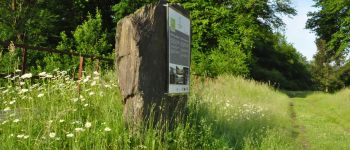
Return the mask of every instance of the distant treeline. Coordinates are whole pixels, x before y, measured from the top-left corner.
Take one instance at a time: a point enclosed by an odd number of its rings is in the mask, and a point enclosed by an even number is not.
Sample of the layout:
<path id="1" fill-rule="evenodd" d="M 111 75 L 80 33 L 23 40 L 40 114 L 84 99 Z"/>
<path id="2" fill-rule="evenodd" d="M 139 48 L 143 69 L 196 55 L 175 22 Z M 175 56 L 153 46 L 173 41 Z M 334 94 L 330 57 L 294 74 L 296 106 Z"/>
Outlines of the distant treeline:
<path id="1" fill-rule="evenodd" d="M 339 4 L 331 1 L 327 2 L 316 0 L 316 5 L 320 8 L 319 12 L 311 13 L 307 26 L 318 34 L 317 44 L 319 49 L 314 61 L 308 62 L 286 39 L 280 31 L 284 31 L 284 24 L 280 16 L 285 15 L 295 16 L 296 11 L 292 6 L 290 0 L 177 0 L 168 0 L 172 3 L 181 3 L 186 9 L 190 11 L 192 23 L 192 63 L 191 70 L 193 74 L 210 77 L 215 77 L 222 74 L 232 74 L 270 83 L 278 88 L 289 90 L 336 90 L 349 84 L 349 65 L 346 55 L 349 48 L 349 14 L 349 2 L 345 0 L 339 0 Z M 113 57 L 113 50 L 116 22 L 144 5 L 157 2 L 158 0 L 32 0 L 6 0 L 0 3 L 0 40 L 37 46 L 41 46 L 84 53 L 95 54 Z M 63 70 L 77 67 L 77 58 L 33 52 L 29 52 L 29 63 L 33 72 L 48 71 L 58 68 Z M 19 49 L 3 47 L 0 59 L 0 72 L 12 72 L 18 65 Z M 330 11 L 332 3 L 340 10 Z"/>

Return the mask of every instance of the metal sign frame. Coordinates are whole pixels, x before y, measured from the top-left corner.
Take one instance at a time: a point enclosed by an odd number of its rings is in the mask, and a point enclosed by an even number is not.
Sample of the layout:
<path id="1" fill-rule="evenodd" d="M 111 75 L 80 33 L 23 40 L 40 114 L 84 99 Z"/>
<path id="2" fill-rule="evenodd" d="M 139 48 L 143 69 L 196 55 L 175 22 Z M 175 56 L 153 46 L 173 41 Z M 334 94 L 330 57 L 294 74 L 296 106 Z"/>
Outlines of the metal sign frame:
<path id="1" fill-rule="evenodd" d="M 178 5 L 173 5 L 167 4 L 166 7 L 166 28 L 167 54 L 166 58 L 167 58 L 166 72 L 167 78 L 166 84 L 167 94 L 188 94 L 190 91 L 190 74 L 191 54 L 191 44 L 192 40 L 191 35 L 192 35 L 191 30 L 191 22 L 189 13 L 185 9 Z M 186 66 L 179 64 L 175 64 L 171 63 L 171 51 L 170 53 L 171 47 L 170 49 L 171 42 L 170 38 L 171 34 L 171 30 L 176 31 L 176 21 L 172 22 L 171 18 L 170 17 L 170 11 L 171 11 L 178 14 L 175 14 L 189 20 L 184 22 L 189 23 L 188 28 L 186 27 L 188 31 L 188 37 L 189 43 L 188 51 L 189 49 L 188 56 L 188 66 Z M 181 23 L 177 25 L 183 26 L 181 24 Z M 171 82 L 175 83 L 176 84 L 171 84 Z"/>

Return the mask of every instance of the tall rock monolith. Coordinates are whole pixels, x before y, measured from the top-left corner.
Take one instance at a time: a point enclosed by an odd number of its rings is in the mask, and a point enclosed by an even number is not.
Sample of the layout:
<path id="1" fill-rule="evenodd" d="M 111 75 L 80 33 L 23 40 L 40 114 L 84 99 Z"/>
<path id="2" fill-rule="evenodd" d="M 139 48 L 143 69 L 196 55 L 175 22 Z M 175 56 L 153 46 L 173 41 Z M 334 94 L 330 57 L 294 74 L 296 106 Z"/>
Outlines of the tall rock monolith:
<path id="1" fill-rule="evenodd" d="M 143 120 L 148 119 L 150 113 L 154 114 L 153 118 L 157 120 L 167 118 L 167 119 L 175 117 L 180 114 L 175 113 L 183 109 L 187 100 L 187 95 L 169 96 L 167 94 L 167 70 L 167 29 L 166 31 L 167 24 L 165 3 L 161 2 L 159 3 L 145 6 L 141 8 L 134 13 L 120 20 L 117 25 L 116 42 L 115 51 L 116 49 L 116 66 L 120 92 L 123 98 L 124 108 L 124 117 L 126 122 L 130 125 L 138 124 Z"/>

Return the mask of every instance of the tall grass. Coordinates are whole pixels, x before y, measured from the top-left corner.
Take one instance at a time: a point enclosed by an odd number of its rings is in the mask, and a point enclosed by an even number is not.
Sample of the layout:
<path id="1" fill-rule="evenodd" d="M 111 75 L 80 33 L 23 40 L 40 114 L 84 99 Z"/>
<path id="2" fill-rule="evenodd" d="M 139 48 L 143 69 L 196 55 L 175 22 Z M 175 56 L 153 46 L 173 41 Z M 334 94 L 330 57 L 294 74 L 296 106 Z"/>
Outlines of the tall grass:
<path id="1" fill-rule="evenodd" d="M 18 76 L 12 76 L 6 79 L 0 90 L 0 107 L 1 111 L 0 118 L 0 149 L 231 149 L 291 149 L 295 148 L 291 133 L 291 127 L 288 110 L 289 101 L 288 97 L 266 85 L 236 77 L 224 76 L 214 80 L 207 80 L 195 79 L 192 83 L 192 88 L 188 104 L 188 115 L 177 122 L 175 126 L 171 128 L 165 123 L 154 125 L 146 121 L 140 129 L 135 131 L 127 128 L 124 123 L 122 115 L 123 107 L 114 73 L 108 72 L 101 75 L 97 73 L 86 75 L 80 82 L 82 91 L 79 96 L 77 89 L 77 81 L 72 80 L 64 71 L 57 71 L 50 74 L 41 74 L 41 79 L 28 78 L 23 80 Z"/>
<path id="2" fill-rule="evenodd" d="M 350 89 L 345 89 L 335 94 L 317 93 L 313 93 L 309 95 L 305 98 L 297 98 L 295 99 L 297 114 L 298 121 L 303 131 L 303 135 L 304 139 L 299 139 L 304 141 L 307 145 L 308 149 L 350 149 L 350 115 Z"/>
<path id="3" fill-rule="evenodd" d="M 9 77 L 1 87 L 0 92 L 0 107 L 1 111 L 0 120 L 0 149 L 193 149 L 202 148 L 206 149 L 223 148 L 227 146 L 218 138 L 213 138 L 213 133 L 209 125 L 204 121 L 197 117 L 196 112 L 191 112 L 187 118 L 170 130 L 166 126 L 160 125 L 150 125 L 147 121 L 137 133 L 128 129 L 124 124 L 122 113 L 122 105 L 115 77 L 113 73 L 107 73 L 101 76 L 97 73 L 84 77 L 80 82 L 82 91 L 79 96 L 77 90 L 77 81 L 74 81 L 67 76 L 65 72 L 58 71 L 51 74 L 42 74 L 43 79 L 30 79 L 31 74 L 27 74 L 28 79 L 22 79 L 18 76 Z M 195 110 L 196 105 L 190 105 L 190 109 Z M 27 78 L 24 74 L 23 78 Z"/>
<path id="4" fill-rule="evenodd" d="M 222 76 L 214 80 L 208 80 L 204 82 L 197 80 L 193 89 L 193 96 L 196 97 L 191 99 L 192 101 L 197 98 L 203 111 L 202 115 L 213 125 L 213 129 L 217 137 L 223 137 L 233 149 L 292 149 L 296 147 L 291 134 L 293 129 L 292 128 L 288 108 L 290 102 L 287 96 L 273 89 L 267 85 L 237 77 L 227 76 Z"/>

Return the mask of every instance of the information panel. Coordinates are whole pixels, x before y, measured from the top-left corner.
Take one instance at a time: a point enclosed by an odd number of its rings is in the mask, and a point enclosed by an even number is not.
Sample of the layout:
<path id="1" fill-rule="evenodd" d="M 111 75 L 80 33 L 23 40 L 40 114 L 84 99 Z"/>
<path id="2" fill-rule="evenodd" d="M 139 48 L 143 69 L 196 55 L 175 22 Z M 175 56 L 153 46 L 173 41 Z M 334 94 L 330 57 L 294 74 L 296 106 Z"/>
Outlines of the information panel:
<path id="1" fill-rule="evenodd" d="M 168 34 L 168 50 L 169 70 L 168 89 L 168 93 L 189 93 L 190 65 L 190 40 L 191 35 L 190 30 L 190 19 L 182 14 L 174 8 L 170 6 L 168 9 L 168 28 L 167 26 Z"/>

